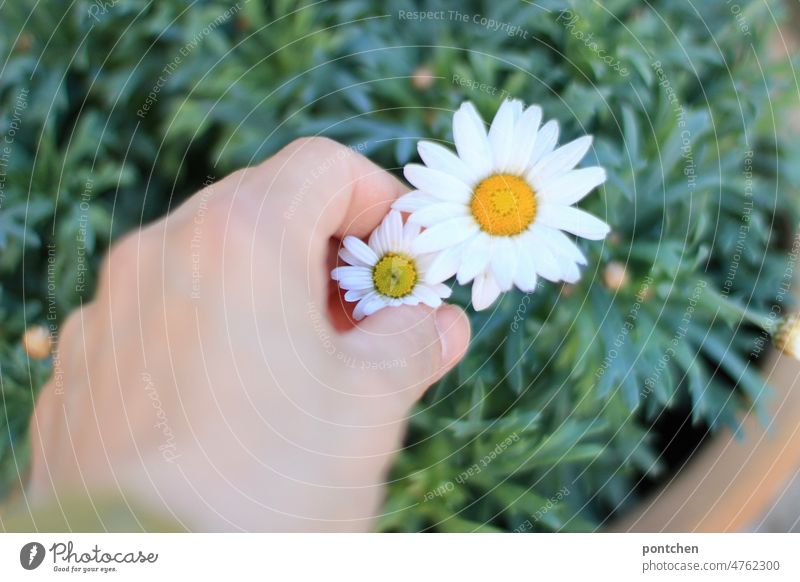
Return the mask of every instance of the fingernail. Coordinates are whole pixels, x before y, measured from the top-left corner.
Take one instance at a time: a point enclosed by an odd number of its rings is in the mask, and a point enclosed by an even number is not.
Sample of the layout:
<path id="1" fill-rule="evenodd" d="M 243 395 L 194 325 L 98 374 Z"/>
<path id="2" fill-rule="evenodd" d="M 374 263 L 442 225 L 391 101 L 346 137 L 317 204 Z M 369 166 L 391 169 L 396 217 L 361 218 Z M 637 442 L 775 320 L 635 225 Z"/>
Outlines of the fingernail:
<path id="1" fill-rule="evenodd" d="M 460 308 L 450 305 L 443 305 L 436 310 L 434 314 L 434 321 L 440 342 L 442 362 L 443 366 L 448 368 L 453 364 L 455 359 L 460 359 L 465 347 L 460 340 L 463 333 L 464 322 L 460 321 L 467 319 L 466 315 Z M 469 324 L 467 320 L 466 324 L 468 329 Z"/>

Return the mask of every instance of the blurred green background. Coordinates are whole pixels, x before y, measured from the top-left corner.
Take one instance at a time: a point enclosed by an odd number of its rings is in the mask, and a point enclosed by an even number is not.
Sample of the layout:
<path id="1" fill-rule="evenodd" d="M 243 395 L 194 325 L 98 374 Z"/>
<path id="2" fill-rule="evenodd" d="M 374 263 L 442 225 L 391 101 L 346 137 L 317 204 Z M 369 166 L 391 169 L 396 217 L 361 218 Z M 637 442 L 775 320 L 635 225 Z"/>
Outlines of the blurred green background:
<path id="1" fill-rule="evenodd" d="M 582 281 L 574 286 L 546 285 L 534 294 L 508 293 L 495 312 L 472 314 L 474 337 L 467 359 L 427 395 L 393 471 L 383 530 L 591 531 L 628 506 L 682 464 L 708 433 L 724 425 L 737 429 L 737 413 L 758 408 L 768 392 L 756 369 L 766 335 L 751 321 L 763 320 L 778 305 L 787 312 L 789 297 L 782 293 L 798 216 L 799 153 L 787 119 L 798 95 L 789 60 L 768 59 L 766 45 L 784 16 L 782 3 L 663 0 L 410 2 L 173 1 L 6 2 L 0 9 L 0 107 L 0 495 L 19 487 L 26 463 L 26 429 L 36 392 L 49 375 L 50 359 L 31 359 L 20 342 L 25 329 L 40 324 L 54 333 L 71 309 L 92 298 L 95 270 L 108 244 L 125 232 L 164 214 L 208 180 L 263 159 L 298 136 L 322 134 L 357 147 L 376 162 L 396 172 L 414 158 L 418 138 L 449 140 L 452 110 L 469 98 L 489 120 L 505 95 L 543 105 L 546 117 L 561 121 L 561 144 L 583 133 L 595 134 L 595 149 L 584 163 L 605 165 L 610 180 L 582 205 L 611 224 L 615 230 L 605 243 L 581 245 L 590 260 Z M 443 16 L 415 21 L 407 15 L 431 10 Z M 455 299 L 466 305 L 468 290 L 461 289 Z"/>

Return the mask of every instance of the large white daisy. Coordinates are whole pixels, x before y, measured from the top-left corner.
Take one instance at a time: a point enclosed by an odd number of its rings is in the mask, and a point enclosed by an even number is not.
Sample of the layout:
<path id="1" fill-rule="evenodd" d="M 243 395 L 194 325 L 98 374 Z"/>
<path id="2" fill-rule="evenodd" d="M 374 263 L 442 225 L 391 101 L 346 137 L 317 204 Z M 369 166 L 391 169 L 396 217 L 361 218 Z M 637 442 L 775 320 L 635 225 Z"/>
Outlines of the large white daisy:
<path id="1" fill-rule="evenodd" d="M 457 154 L 436 143 L 423 141 L 418 144 L 418 151 L 425 165 L 407 164 L 404 175 L 416 189 L 397 200 L 392 208 L 410 213 L 409 222 L 425 227 L 414 243 L 412 250 L 417 253 L 438 253 L 428 269 L 428 280 L 441 282 L 455 275 L 460 285 L 473 281 L 472 300 L 474 309 L 481 310 L 492 304 L 499 294 L 515 286 L 524 291 L 534 291 L 538 276 L 551 281 L 576 282 L 580 276 L 578 266 L 587 264 L 584 255 L 564 231 L 587 239 L 601 240 L 609 233 L 609 225 L 573 205 L 606 180 L 603 167 L 574 168 L 592 145 L 592 136 L 584 136 L 555 150 L 559 131 L 557 121 L 550 121 L 541 126 L 542 110 L 536 104 L 525 109 L 520 100 L 506 100 L 499 108 L 487 134 L 483 120 L 470 102 L 464 103 L 454 115 L 453 134 Z"/>
<path id="2" fill-rule="evenodd" d="M 340 258 L 349 265 L 332 269 L 331 276 L 346 292 L 344 297 L 348 301 L 358 301 L 353 313 L 354 319 L 359 320 L 387 306 L 416 305 L 423 303 L 433 308 L 440 307 L 443 299 L 450 296 L 452 290 L 440 281 L 430 283 L 426 273 L 434 255 L 418 253 L 412 249 L 421 229 L 420 225 L 413 223 L 403 224 L 401 213 L 393 209 L 372 233 L 367 244 L 356 237 L 347 235 L 339 252 Z"/>

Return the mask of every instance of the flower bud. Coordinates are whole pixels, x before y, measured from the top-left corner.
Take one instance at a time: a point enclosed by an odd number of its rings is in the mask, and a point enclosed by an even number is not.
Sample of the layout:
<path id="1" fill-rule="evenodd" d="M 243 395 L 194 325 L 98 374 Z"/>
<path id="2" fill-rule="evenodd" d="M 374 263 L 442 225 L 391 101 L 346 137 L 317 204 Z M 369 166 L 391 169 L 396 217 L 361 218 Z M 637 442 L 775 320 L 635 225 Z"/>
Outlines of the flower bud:
<path id="1" fill-rule="evenodd" d="M 31 35 L 27 33 L 22 33 L 19 37 L 15 46 L 16 50 L 24 53 L 29 51 L 33 43 L 33 39 Z"/>
<path id="2" fill-rule="evenodd" d="M 434 72 L 428 65 L 422 65 L 415 70 L 412 75 L 412 84 L 415 89 L 422 91 L 429 89 L 434 84 L 435 80 Z"/>
<path id="3" fill-rule="evenodd" d="M 22 340 L 24 348 L 28 356 L 33 359 L 39 360 L 47 358 L 50 354 L 51 348 L 51 340 L 49 330 L 42 326 L 36 325 L 28 328 L 25 332 Z"/>
<path id="4" fill-rule="evenodd" d="M 616 261 L 612 261 L 606 265 L 603 271 L 603 280 L 605 285 L 610 289 L 616 291 L 627 285 L 629 277 L 625 265 Z"/>

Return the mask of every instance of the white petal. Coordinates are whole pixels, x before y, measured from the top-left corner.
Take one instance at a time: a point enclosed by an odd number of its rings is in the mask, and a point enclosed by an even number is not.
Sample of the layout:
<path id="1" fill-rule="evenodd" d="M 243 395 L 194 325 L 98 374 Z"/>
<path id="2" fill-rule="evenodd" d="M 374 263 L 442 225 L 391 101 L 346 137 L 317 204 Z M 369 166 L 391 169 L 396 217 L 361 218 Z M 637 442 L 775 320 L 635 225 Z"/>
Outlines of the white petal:
<path id="1" fill-rule="evenodd" d="M 397 247 L 400 242 L 396 243 L 392 240 L 391 229 L 383 228 L 381 233 L 381 237 L 382 245 L 386 252 L 390 252 L 398 250 Z M 383 254 L 375 252 L 381 258 L 385 252 Z M 402 233 L 402 221 L 399 229 Z M 399 211 L 394 211 L 397 212 L 399 215 Z"/>
<path id="2" fill-rule="evenodd" d="M 500 106 L 496 114 L 489 130 L 488 137 L 494 161 L 494 168 L 503 172 L 507 171 L 511 157 L 514 143 L 513 141 L 514 135 L 515 109 L 517 106 L 514 101 L 506 100 Z"/>
<path id="3" fill-rule="evenodd" d="M 342 247 L 339 250 L 338 256 L 347 264 L 357 266 L 370 267 L 370 265 L 361 260 L 350 252 L 346 248 Z"/>
<path id="4" fill-rule="evenodd" d="M 343 241 L 344 247 L 356 258 L 363 263 L 369 266 L 374 266 L 378 259 L 378 258 L 374 251 L 365 243 L 356 237 L 352 236 L 347 236 Z"/>
<path id="5" fill-rule="evenodd" d="M 514 124 L 518 123 L 523 113 L 525 107 L 523 102 L 519 99 L 507 99 L 506 101 L 511 110 L 512 116 L 512 120 Z"/>
<path id="6" fill-rule="evenodd" d="M 539 230 L 532 229 L 523 235 L 523 240 L 538 275 L 550 281 L 555 282 L 562 280 L 562 272 L 561 267 L 555 257 L 552 253 L 546 241 Z"/>
<path id="7" fill-rule="evenodd" d="M 377 293 L 373 292 L 364 297 L 356 306 L 353 313 L 353 318 L 356 320 L 361 320 L 366 316 L 374 313 L 387 305 L 386 299 Z"/>
<path id="8" fill-rule="evenodd" d="M 403 236 L 404 246 L 410 250 L 411 245 L 413 241 L 419 234 L 421 230 L 421 226 L 408 221 L 403 228 Z"/>
<path id="9" fill-rule="evenodd" d="M 436 254 L 430 264 L 425 267 L 421 278 L 428 284 L 434 284 L 443 282 L 450 278 L 456 273 L 461 259 L 463 246 L 461 245 L 455 245 Z M 422 262 L 418 258 L 418 265 Z"/>
<path id="10" fill-rule="evenodd" d="M 493 243 L 491 238 L 484 232 L 479 232 L 473 239 L 465 243 L 463 256 L 457 271 L 457 279 L 459 284 L 464 285 L 476 277 L 479 273 L 484 272 L 487 268 L 492 255 L 492 249 Z"/>
<path id="11" fill-rule="evenodd" d="M 430 227 L 441 222 L 460 216 L 467 216 L 469 212 L 466 205 L 443 202 L 440 202 L 415 211 L 409 218 L 409 222 L 423 226 Z"/>
<path id="12" fill-rule="evenodd" d="M 547 204 L 542 204 L 537 210 L 536 221 L 543 225 L 562 230 L 592 240 L 601 240 L 610 232 L 610 228 L 606 223 L 592 215 L 576 207 Z"/>
<path id="13" fill-rule="evenodd" d="M 511 160 L 510 161 L 508 171 L 515 174 L 522 174 L 529 168 L 528 164 L 530 159 L 532 150 L 537 137 L 537 133 L 542 120 L 542 108 L 536 105 L 527 108 L 517 123 L 514 132 L 514 143 Z"/>
<path id="14" fill-rule="evenodd" d="M 353 318 L 358 321 L 364 318 L 363 308 L 364 308 L 366 297 L 360 300 L 355 307 L 353 313 Z"/>
<path id="15" fill-rule="evenodd" d="M 412 293 L 421 300 L 420 301 L 433 308 L 438 308 L 442 303 L 441 297 L 429 287 L 424 284 L 416 285 Z"/>
<path id="16" fill-rule="evenodd" d="M 432 196 L 416 190 L 414 190 L 400 197 L 392 203 L 392 208 L 402 212 L 413 212 L 430 204 L 438 202 L 439 200 Z"/>
<path id="17" fill-rule="evenodd" d="M 468 185 L 473 185 L 478 181 L 478 176 L 473 168 L 468 167 L 454 152 L 439 144 L 428 141 L 420 141 L 417 147 L 419 154 L 425 165 L 431 168 L 454 176 Z"/>
<path id="18" fill-rule="evenodd" d="M 368 299 L 363 309 L 364 315 L 368 316 L 373 314 L 389 304 L 389 300 L 379 294 L 375 294 L 375 296 Z"/>
<path id="19" fill-rule="evenodd" d="M 402 298 L 402 303 L 406 305 L 414 306 L 419 305 L 420 301 L 420 299 L 414 295 L 413 294 L 409 294 Z"/>
<path id="20" fill-rule="evenodd" d="M 561 204 L 568 206 L 574 204 L 582 199 L 596 187 L 605 182 L 606 178 L 606 173 L 604 169 L 596 166 L 569 171 L 565 174 L 545 180 L 543 186 L 537 188 L 537 183 L 542 180 L 541 176 L 536 176 L 531 182 L 541 201 L 545 203 Z"/>
<path id="21" fill-rule="evenodd" d="M 565 258 L 561 263 L 562 277 L 565 282 L 570 283 L 575 283 L 580 280 L 581 274 L 580 270 L 574 262 Z"/>
<path id="22" fill-rule="evenodd" d="M 353 289 L 349 290 L 345 293 L 344 298 L 346 301 L 351 302 L 357 301 L 364 297 L 371 292 L 371 288 L 367 289 Z"/>
<path id="23" fill-rule="evenodd" d="M 561 279 L 569 283 L 576 283 L 580 278 L 581 274 L 575 262 L 571 257 L 571 249 L 556 241 L 555 237 L 550 236 L 550 233 L 558 233 L 564 235 L 559 231 L 535 224 L 533 230 L 542 235 L 540 240 L 550 252 L 555 259 L 561 272 Z"/>
<path id="24" fill-rule="evenodd" d="M 514 285 L 522 291 L 527 292 L 535 291 L 537 284 L 537 280 L 536 269 L 532 259 L 532 250 L 525 245 L 522 238 L 518 237 L 515 241 L 517 247 L 518 259 L 516 270 L 514 277 Z"/>
<path id="25" fill-rule="evenodd" d="M 542 157 L 534 166 L 528 174 L 529 177 L 538 177 L 541 181 L 552 176 L 557 176 L 573 169 L 586 154 L 592 143 L 592 136 L 588 135 L 577 139 Z"/>
<path id="26" fill-rule="evenodd" d="M 538 133 L 528 161 L 528 167 L 532 167 L 544 156 L 552 152 L 557 142 L 559 130 L 557 121 L 551 120 L 543 125 Z"/>
<path id="27" fill-rule="evenodd" d="M 568 237 L 562 231 L 539 224 L 534 224 L 533 228 L 541 229 L 543 234 L 549 239 L 552 244 L 553 248 L 557 248 L 561 255 L 566 257 L 575 262 L 581 265 L 587 265 L 588 261 L 578 246 Z"/>
<path id="28" fill-rule="evenodd" d="M 341 266 L 334 268 L 331 272 L 331 279 L 338 281 L 343 281 L 352 280 L 360 278 L 370 278 L 372 270 L 370 267 L 358 266 Z"/>
<path id="29" fill-rule="evenodd" d="M 409 254 L 415 255 L 417 268 L 418 273 L 422 274 L 427 272 L 433 262 L 437 257 L 439 253 L 429 253 L 417 255 L 413 252 Z"/>
<path id="30" fill-rule="evenodd" d="M 473 308 L 477 311 L 485 309 L 491 305 L 496 300 L 500 293 L 500 289 L 491 273 L 485 272 L 477 276 L 474 281 L 472 287 L 472 302 Z"/>
<path id="31" fill-rule="evenodd" d="M 494 240 L 490 268 L 501 291 L 509 291 L 513 285 L 513 278 L 516 270 L 517 258 L 516 248 L 514 243 L 510 237 L 496 237 Z"/>
<path id="32" fill-rule="evenodd" d="M 339 286 L 343 289 L 348 291 L 351 290 L 374 290 L 374 283 L 371 277 L 366 278 L 356 279 L 355 278 L 339 281 Z"/>
<path id="33" fill-rule="evenodd" d="M 390 250 L 390 246 L 386 236 L 386 231 L 384 227 L 385 220 L 384 218 L 384 223 L 375 228 L 370 235 L 368 242 L 368 246 L 373 250 L 378 258 L 380 258 Z"/>
<path id="34" fill-rule="evenodd" d="M 428 285 L 437 295 L 444 299 L 449 298 L 452 293 L 452 288 L 447 285 L 443 283 L 436 283 L 438 284 Z"/>
<path id="35" fill-rule="evenodd" d="M 479 179 L 488 175 L 491 170 L 492 155 L 483 121 L 472 103 L 466 102 L 454 113 L 453 126 L 453 132 L 454 140 L 459 157 L 463 160 L 466 165 L 474 170 Z"/>
<path id="36" fill-rule="evenodd" d="M 387 242 L 390 248 L 394 248 L 402 244 L 403 236 L 403 221 L 399 211 L 390 211 L 383 220 L 381 226 L 384 229 Z"/>
<path id="37" fill-rule="evenodd" d="M 470 237 L 477 232 L 479 227 L 471 216 L 464 216 L 451 219 L 447 221 L 439 223 L 432 227 L 425 230 L 417 237 L 412 246 L 412 250 L 415 254 L 419 254 L 438 251 L 456 245 Z"/>
<path id="38" fill-rule="evenodd" d="M 407 164 L 404 168 L 404 174 L 407 180 L 416 188 L 443 201 L 466 204 L 470 200 L 472 193 L 471 187 L 454 176 L 416 164 Z"/>

